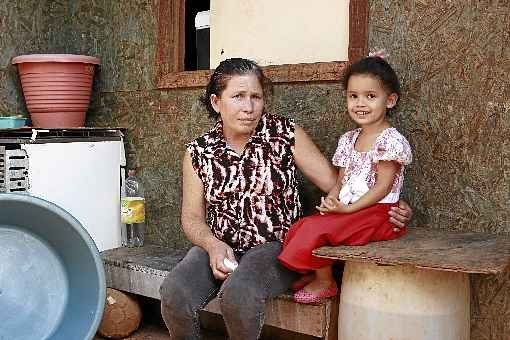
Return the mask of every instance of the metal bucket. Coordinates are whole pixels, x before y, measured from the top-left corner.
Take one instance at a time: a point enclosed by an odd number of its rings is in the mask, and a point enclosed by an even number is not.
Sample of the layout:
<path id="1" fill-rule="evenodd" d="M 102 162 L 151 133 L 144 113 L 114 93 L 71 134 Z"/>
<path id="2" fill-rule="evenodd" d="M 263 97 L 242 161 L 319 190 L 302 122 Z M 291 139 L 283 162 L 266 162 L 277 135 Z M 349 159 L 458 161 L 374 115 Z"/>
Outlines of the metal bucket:
<path id="1" fill-rule="evenodd" d="M 21 194 L 0 194 L 0 318 L 1 322 L 0 339 L 19 340 L 73 340 L 92 339 L 100 323 L 104 309 L 106 290 L 105 276 L 102 262 L 98 251 L 91 237 L 75 218 L 59 206 L 38 198 Z"/>

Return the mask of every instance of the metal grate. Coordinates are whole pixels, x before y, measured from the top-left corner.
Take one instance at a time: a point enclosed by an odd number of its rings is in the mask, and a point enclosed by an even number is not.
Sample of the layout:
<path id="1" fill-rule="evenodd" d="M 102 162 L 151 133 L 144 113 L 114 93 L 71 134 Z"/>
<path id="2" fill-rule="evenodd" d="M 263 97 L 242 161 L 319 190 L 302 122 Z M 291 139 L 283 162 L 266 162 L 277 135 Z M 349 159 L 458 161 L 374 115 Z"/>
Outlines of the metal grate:
<path id="1" fill-rule="evenodd" d="M 5 192 L 5 157 L 5 148 L 4 146 L 0 146 L 0 193 Z"/>
<path id="2" fill-rule="evenodd" d="M 21 149 L 11 150 L 6 150 L 5 147 L 0 146 L 0 192 L 23 192 L 27 191 L 29 187 L 28 172 L 29 163 L 26 151 Z"/>

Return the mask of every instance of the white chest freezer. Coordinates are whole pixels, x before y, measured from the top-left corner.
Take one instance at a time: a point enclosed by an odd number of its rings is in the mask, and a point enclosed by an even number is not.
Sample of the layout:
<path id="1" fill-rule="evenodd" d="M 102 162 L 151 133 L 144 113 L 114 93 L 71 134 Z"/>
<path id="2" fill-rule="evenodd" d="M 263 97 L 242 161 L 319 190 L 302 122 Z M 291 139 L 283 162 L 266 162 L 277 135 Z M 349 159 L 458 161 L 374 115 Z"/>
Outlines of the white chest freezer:
<path id="1" fill-rule="evenodd" d="M 0 144 L 4 149 L 4 191 L 25 191 L 31 195 L 39 197 L 59 205 L 78 219 L 91 236 L 100 252 L 101 251 L 121 246 L 120 199 L 121 186 L 125 161 L 122 132 L 114 129 L 86 128 L 82 129 L 60 129 L 40 130 L 16 129 L 10 131 L 0 130 Z M 23 155 L 27 157 L 25 163 L 21 163 Z M 21 168 L 26 163 L 26 169 Z"/>

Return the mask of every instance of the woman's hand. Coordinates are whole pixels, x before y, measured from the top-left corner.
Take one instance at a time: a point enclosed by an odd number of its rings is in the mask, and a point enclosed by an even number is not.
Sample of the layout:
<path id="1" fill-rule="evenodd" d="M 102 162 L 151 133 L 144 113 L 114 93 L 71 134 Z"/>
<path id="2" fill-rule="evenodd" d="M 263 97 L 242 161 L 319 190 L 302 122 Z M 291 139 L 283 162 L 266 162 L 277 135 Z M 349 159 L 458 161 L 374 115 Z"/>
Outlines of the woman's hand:
<path id="1" fill-rule="evenodd" d="M 216 238 L 208 243 L 206 251 L 208 252 L 210 261 L 210 266 L 212 271 L 215 278 L 219 280 L 225 280 L 228 276 L 230 274 L 231 270 L 226 267 L 223 261 L 227 258 L 232 261 L 237 262 L 233 252 L 232 248 L 224 242 Z"/>
<path id="2" fill-rule="evenodd" d="M 317 210 L 319 210 L 321 214 L 330 213 L 347 213 L 351 212 L 351 206 L 342 203 L 335 197 L 327 196 L 326 198 L 322 197 L 321 198 L 321 204 L 320 206 L 316 206 Z"/>
<path id="3" fill-rule="evenodd" d="M 413 212 L 411 208 L 407 202 L 400 200 L 398 207 L 392 207 L 388 212 L 390 216 L 389 221 L 394 224 L 396 228 L 403 228 L 409 223 L 412 218 Z"/>

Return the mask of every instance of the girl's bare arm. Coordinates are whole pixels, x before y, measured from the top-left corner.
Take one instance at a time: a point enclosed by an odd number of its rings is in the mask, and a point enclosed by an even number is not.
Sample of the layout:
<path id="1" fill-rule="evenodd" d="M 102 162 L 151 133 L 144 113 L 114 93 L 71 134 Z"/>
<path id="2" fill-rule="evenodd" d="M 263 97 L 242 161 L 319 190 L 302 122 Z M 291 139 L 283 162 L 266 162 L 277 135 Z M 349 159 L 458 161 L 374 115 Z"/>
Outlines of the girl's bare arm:
<path id="1" fill-rule="evenodd" d="M 377 180 L 375 185 L 357 201 L 351 204 L 346 205 L 328 196 L 322 203 L 318 210 L 325 213 L 352 213 L 375 204 L 389 194 L 392 188 L 395 174 L 399 171 L 400 165 L 393 161 L 379 161 L 377 169 Z"/>

